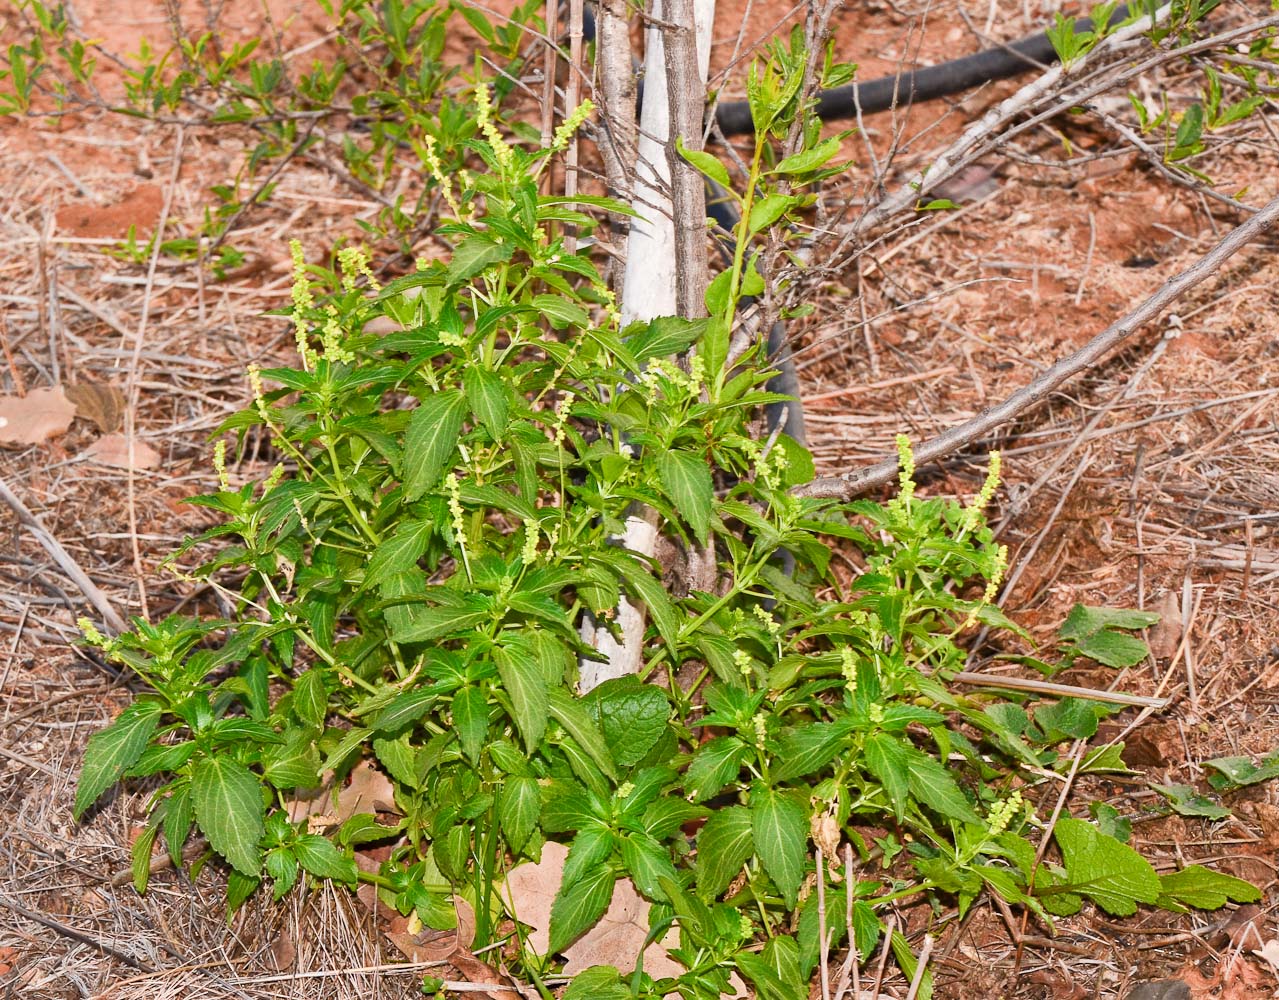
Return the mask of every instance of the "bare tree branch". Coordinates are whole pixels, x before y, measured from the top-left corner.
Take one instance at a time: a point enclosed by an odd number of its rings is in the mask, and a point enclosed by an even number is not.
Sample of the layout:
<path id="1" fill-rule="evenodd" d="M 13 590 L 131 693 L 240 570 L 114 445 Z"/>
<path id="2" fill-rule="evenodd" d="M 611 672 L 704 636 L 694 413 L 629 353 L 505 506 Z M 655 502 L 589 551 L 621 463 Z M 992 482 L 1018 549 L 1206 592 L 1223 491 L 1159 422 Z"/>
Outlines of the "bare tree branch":
<path id="1" fill-rule="evenodd" d="M 1104 330 L 1078 351 L 1059 361 L 1001 403 L 984 411 L 976 417 L 915 448 L 915 457 L 918 464 L 935 460 L 960 450 L 1009 422 L 1039 402 L 1070 378 L 1095 365 L 1117 346 L 1188 291 L 1216 273 L 1227 260 L 1250 242 L 1266 234 L 1279 217 L 1278 197 L 1228 234 L 1196 263 L 1168 280 L 1150 297 Z M 899 471 L 896 459 L 889 459 L 863 469 L 836 477 L 821 478 L 795 489 L 795 495 L 848 499 L 893 480 Z"/>

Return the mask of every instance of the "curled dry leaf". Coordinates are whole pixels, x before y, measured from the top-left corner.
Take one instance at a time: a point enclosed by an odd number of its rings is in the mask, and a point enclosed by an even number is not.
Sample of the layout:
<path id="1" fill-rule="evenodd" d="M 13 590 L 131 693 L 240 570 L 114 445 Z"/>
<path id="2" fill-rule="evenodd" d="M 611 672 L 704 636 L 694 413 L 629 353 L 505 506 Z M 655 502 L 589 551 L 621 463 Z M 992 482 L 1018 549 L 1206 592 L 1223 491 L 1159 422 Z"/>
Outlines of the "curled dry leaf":
<path id="1" fill-rule="evenodd" d="M 103 434 L 110 434 L 122 428 L 126 401 L 124 394 L 116 386 L 82 383 L 65 387 L 65 394 L 75 406 L 76 416 L 93 421 Z"/>
<path id="2" fill-rule="evenodd" d="M 82 451 L 80 457 L 118 468 L 141 470 L 158 468 L 161 460 L 159 452 L 147 444 L 135 438 L 130 448 L 130 440 L 120 433 L 109 433 L 102 436 Z"/>
<path id="3" fill-rule="evenodd" d="M 1169 661 L 1176 652 L 1182 637 L 1182 624 L 1180 604 L 1178 595 L 1172 591 L 1166 591 L 1153 609 L 1161 616 L 1159 622 L 1151 628 L 1148 634 L 1148 643 L 1152 656 L 1159 661 Z"/>
<path id="4" fill-rule="evenodd" d="M 1263 960 L 1269 965 L 1272 972 L 1279 976 L 1279 939 L 1271 938 L 1265 942 L 1261 948 L 1254 949 L 1252 953 Z"/>
<path id="5" fill-rule="evenodd" d="M 20 445 L 39 444 L 67 431 L 77 411 L 61 386 L 31 390 L 26 396 L 0 396 L 0 443 Z"/>
<path id="6" fill-rule="evenodd" d="M 336 813 L 339 822 L 344 822 L 356 813 L 399 812 L 394 800 L 394 789 L 386 775 L 367 761 L 361 761 L 351 772 L 349 780 L 338 792 Z"/>
<path id="7" fill-rule="evenodd" d="M 453 901 L 457 919 L 457 928 L 441 931 L 423 927 L 409 918 L 394 913 L 388 924 L 386 936 L 405 957 L 414 962 L 437 962 L 452 961 L 461 954 L 468 955 L 475 933 L 475 917 L 472 907 L 460 896 L 454 896 Z"/>

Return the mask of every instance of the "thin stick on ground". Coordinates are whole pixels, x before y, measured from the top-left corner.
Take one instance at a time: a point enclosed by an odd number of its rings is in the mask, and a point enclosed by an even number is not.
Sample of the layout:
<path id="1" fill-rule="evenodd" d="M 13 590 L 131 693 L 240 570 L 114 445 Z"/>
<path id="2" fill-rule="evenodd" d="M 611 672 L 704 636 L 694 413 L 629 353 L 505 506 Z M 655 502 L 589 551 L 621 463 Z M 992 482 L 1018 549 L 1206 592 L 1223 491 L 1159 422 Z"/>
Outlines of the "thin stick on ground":
<path id="1" fill-rule="evenodd" d="M 1188 268 L 1166 281 L 1155 293 L 1092 339 L 1086 346 L 1056 363 L 998 405 L 922 444 L 915 449 L 915 460 L 920 465 L 953 454 L 1005 425 L 1042 400 L 1072 377 L 1091 368 L 1148 322 L 1191 289 L 1217 273 L 1225 262 L 1249 243 L 1269 232 L 1279 218 L 1279 198 L 1275 198 L 1249 219 L 1232 230 L 1206 254 Z M 795 495 L 848 499 L 894 480 L 898 473 L 897 460 L 889 459 L 863 469 L 836 477 L 825 477 L 795 489 Z"/>
<path id="2" fill-rule="evenodd" d="M 40 544 L 63 572 L 80 590 L 102 617 L 103 621 L 115 632 L 120 633 L 126 631 L 128 627 L 122 616 L 116 611 L 103 591 L 97 587 L 61 544 L 26 506 L 1 477 L 0 480 L 0 498 L 14 513 L 20 522 L 30 530 Z"/>

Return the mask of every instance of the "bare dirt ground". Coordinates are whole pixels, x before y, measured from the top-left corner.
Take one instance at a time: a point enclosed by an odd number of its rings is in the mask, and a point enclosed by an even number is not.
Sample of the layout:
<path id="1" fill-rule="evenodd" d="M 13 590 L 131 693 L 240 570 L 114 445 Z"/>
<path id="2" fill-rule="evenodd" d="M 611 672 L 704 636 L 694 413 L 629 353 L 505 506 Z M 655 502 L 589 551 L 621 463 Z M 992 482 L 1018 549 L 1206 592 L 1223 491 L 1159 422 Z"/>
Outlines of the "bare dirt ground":
<path id="1" fill-rule="evenodd" d="M 1054 939 L 985 905 L 944 929 L 933 956 L 940 997 L 1125 997 L 1135 983 L 1177 977 L 1198 997 L 1274 997 L 1278 970 L 1251 952 L 1278 935 L 1272 904 L 1279 850 L 1279 796 L 1265 783 L 1228 797 L 1232 818 L 1213 822 L 1170 815 L 1148 782 L 1206 787 L 1204 761 L 1229 755 L 1263 756 L 1279 747 L 1279 259 L 1274 236 L 1241 254 L 1113 356 L 964 460 L 947 461 L 926 485 L 931 493 L 974 493 L 985 447 L 999 445 L 1005 457 L 997 523 L 1013 557 L 1003 607 L 1047 644 L 1074 603 L 1159 610 L 1166 622 L 1151 635 L 1155 655 L 1123 676 L 1081 667 L 1062 680 L 1172 698 L 1170 707 L 1142 723 L 1124 755 L 1145 777 L 1087 784 L 1075 800 L 1104 799 L 1134 821 L 1134 840 L 1158 866 L 1202 862 L 1255 882 L 1266 894 L 1261 906 L 1181 917 L 1149 911 L 1117 924 L 1092 911 L 1060 923 Z M 63 435 L 0 453 L 0 479 L 119 613 L 158 616 L 207 597 L 159 566 L 207 518 L 179 501 L 214 484 L 207 435 L 246 401 L 245 366 L 287 358 L 292 332 L 272 311 L 288 303 L 287 239 L 297 237 L 317 255 L 379 206 L 331 173 L 295 163 L 232 237 L 248 258 L 221 282 L 187 262 L 110 256 L 132 230 L 140 244 L 160 225 L 167 239 L 196 231 L 211 185 L 226 182 L 246 150 L 244 133 L 83 113 L 58 120 L 0 120 L 0 393 L 22 396 L 50 386 L 107 387 Z M 810 434 L 821 473 L 835 473 L 887 454 L 899 429 L 922 441 L 1000 400 L 1201 256 L 1243 214 L 1169 181 L 1091 116 L 1057 118 L 1020 137 L 954 196 L 962 207 L 898 235 L 814 292 L 815 314 L 795 325 Z M 277 908 L 255 903 L 226 924 L 218 872 L 158 872 L 145 898 L 128 886 L 129 846 L 144 816 L 145 788 L 117 794 L 77 826 L 70 805 L 84 742 L 127 702 L 126 680 L 74 648 L 76 615 L 100 616 L 34 531 L 5 506 L 0 578 L 0 981 L 10 996 L 413 996 L 418 972 L 389 969 L 400 957 L 363 927 L 342 896 L 324 890 Z M 1042 28 L 1041 4 L 942 4 L 923 12 L 890 3 L 856 3 L 836 17 L 837 52 L 873 76 L 912 61 L 933 62 Z M 902 176 L 1017 83 L 1007 83 L 869 124 L 847 147 L 860 163 L 829 200 L 858 193 L 857 173 L 901 136 L 912 139 L 889 176 Z M 1279 192 L 1279 107 L 1272 98 L 1257 116 L 1220 134 L 1197 164 L 1225 191 L 1259 206 Z M 146 0 L 83 0 L 75 10 L 86 33 L 128 52 L 142 33 L 163 43 L 164 11 Z M 723 7 L 714 65 L 721 69 L 789 13 L 786 4 Z M 326 30 L 310 2 L 270 5 L 294 47 Z M 1202 74 L 1189 65 L 1140 84 L 1183 108 L 1202 87 Z M 259 29 L 260 7 L 243 3 L 221 13 L 245 38 Z M 101 441 L 111 431 L 136 432 L 133 468 Z M 1223 4 L 1223 24 L 1265 17 L 1266 3 Z M 1113 115 L 1128 107 L 1121 93 L 1100 102 Z"/>

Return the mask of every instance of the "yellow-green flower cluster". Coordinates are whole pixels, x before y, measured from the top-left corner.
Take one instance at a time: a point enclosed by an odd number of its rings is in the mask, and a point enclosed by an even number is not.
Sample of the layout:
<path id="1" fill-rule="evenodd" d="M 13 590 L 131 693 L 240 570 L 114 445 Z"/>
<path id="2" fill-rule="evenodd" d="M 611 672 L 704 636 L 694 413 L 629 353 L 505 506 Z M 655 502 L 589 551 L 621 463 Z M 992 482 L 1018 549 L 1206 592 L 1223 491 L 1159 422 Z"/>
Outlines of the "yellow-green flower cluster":
<path id="1" fill-rule="evenodd" d="M 77 621 L 78 626 L 89 644 L 109 653 L 115 644 L 115 640 L 103 635 L 88 617 L 80 617 Z"/>
<path id="2" fill-rule="evenodd" d="M 586 99 L 574 109 L 555 131 L 551 148 L 552 152 L 559 152 L 566 148 L 569 141 L 594 109 L 593 101 Z"/>
<path id="3" fill-rule="evenodd" d="M 528 518 L 523 521 L 525 533 L 521 557 L 525 567 L 530 566 L 536 561 L 538 550 L 538 533 L 539 529 L 538 522 L 532 518 Z"/>
<path id="4" fill-rule="evenodd" d="M 476 107 L 477 123 L 490 144 L 495 158 L 502 171 L 509 176 L 513 174 L 515 170 L 513 151 L 506 142 L 493 120 L 491 101 L 487 85 L 481 83 L 476 89 Z"/>
<path id="5" fill-rule="evenodd" d="M 763 713 L 754 715 L 753 722 L 756 744 L 761 747 L 765 744 L 767 729 L 767 721 Z"/>
<path id="6" fill-rule="evenodd" d="M 302 247 L 299 240 L 290 240 L 290 251 L 293 267 L 293 277 L 291 293 L 296 346 L 304 370 L 310 371 L 314 366 L 315 356 L 308 343 L 308 325 L 307 314 L 314 308 L 314 302 L 306 272 L 306 264 Z"/>
<path id="7" fill-rule="evenodd" d="M 431 175 L 439 186 L 442 195 L 457 219 L 463 219 L 463 214 L 461 208 L 454 195 L 451 180 L 444 171 L 437 152 L 437 141 L 434 135 L 427 133 L 422 138 L 423 147 L 422 154 Z M 419 269 L 424 269 L 423 262 L 419 261 Z"/>
<path id="8" fill-rule="evenodd" d="M 570 409 L 575 399 L 575 394 L 571 392 L 566 392 L 556 407 L 556 421 L 554 427 L 554 440 L 557 445 L 563 445 L 566 435 L 566 426 Z"/>
<path id="9" fill-rule="evenodd" d="M 268 494 L 281 482 L 285 474 L 285 467 L 283 463 L 277 463 L 261 486 L 261 495 L 265 497 Z"/>
<path id="10" fill-rule="evenodd" d="M 753 675 L 753 665 L 751 656 L 744 649 L 738 648 L 733 652 L 733 660 L 735 665 L 744 678 L 750 679 Z"/>
<path id="11" fill-rule="evenodd" d="M 982 513 L 990 504 L 999 485 L 1001 470 L 1001 455 L 999 451 L 992 451 L 990 455 L 987 475 L 980 491 L 967 509 L 964 530 L 969 531 L 975 529 Z"/>
<path id="12" fill-rule="evenodd" d="M 344 247 L 338 251 L 338 257 L 342 273 L 342 283 L 345 290 L 349 292 L 355 290 L 357 277 L 363 276 L 367 281 L 371 289 L 376 292 L 380 291 L 382 286 L 370 269 L 368 256 L 361 247 Z"/>
<path id="13" fill-rule="evenodd" d="M 265 393 L 259 368 L 257 364 L 251 362 L 247 367 L 247 374 L 256 407 L 260 416 L 269 426 L 271 422 L 269 410 L 265 398 Z"/>
<path id="14" fill-rule="evenodd" d="M 460 483 L 457 477 L 452 471 L 445 478 L 444 484 L 448 494 L 448 507 L 451 517 L 451 527 L 469 579 L 470 575 L 469 557 L 467 547 L 465 516 L 460 497 Z"/>
<path id="15" fill-rule="evenodd" d="M 914 478 L 916 466 L 912 448 L 909 437 L 903 434 L 896 437 L 896 443 L 900 470 L 899 477 L 900 490 L 897 502 L 904 507 L 908 507 L 913 497 L 915 486 Z"/>
<path id="16" fill-rule="evenodd" d="M 852 646 L 845 646 L 840 649 L 841 663 L 841 674 L 845 680 L 850 697 L 856 692 L 857 672 L 854 652 Z"/>
<path id="17" fill-rule="evenodd" d="M 764 627 L 774 641 L 779 641 L 782 633 L 782 626 L 780 622 L 760 605 L 757 604 L 752 606 L 752 612 Z"/>
<path id="18" fill-rule="evenodd" d="M 215 443 L 213 458 L 213 467 L 218 477 L 220 488 L 224 491 L 230 491 L 229 478 L 226 469 L 226 440 L 220 440 Z"/>
<path id="19" fill-rule="evenodd" d="M 1023 799 L 1020 791 L 1015 790 L 1005 799 L 995 804 L 988 814 L 987 824 L 990 837 L 997 837 L 1007 829 L 1010 823 L 1021 811 L 1023 807 Z"/>
<path id="20" fill-rule="evenodd" d="M 326 359 L 333 363 L 353 363 L 356 355 L 343 345 L 343 332 L 340 325 L 338 313 L 335 307 L 329 306 L 326 310 L 326 317 L 321 336 L 321 341 Z"/>
<path id="21" fill-rule="evenodd" d="M 645 397 L 651 406 L 655 404 L 660 390 L 670 395 L 672 390 L 683 392 L 689 397 L 699 394 L 704 383 L 704 365 L 699 358 L 695 359 L 687 373 L 675 363 L 663 358 L 657 358 L 650 361 L 639 378 L 644 387 Z"/>

